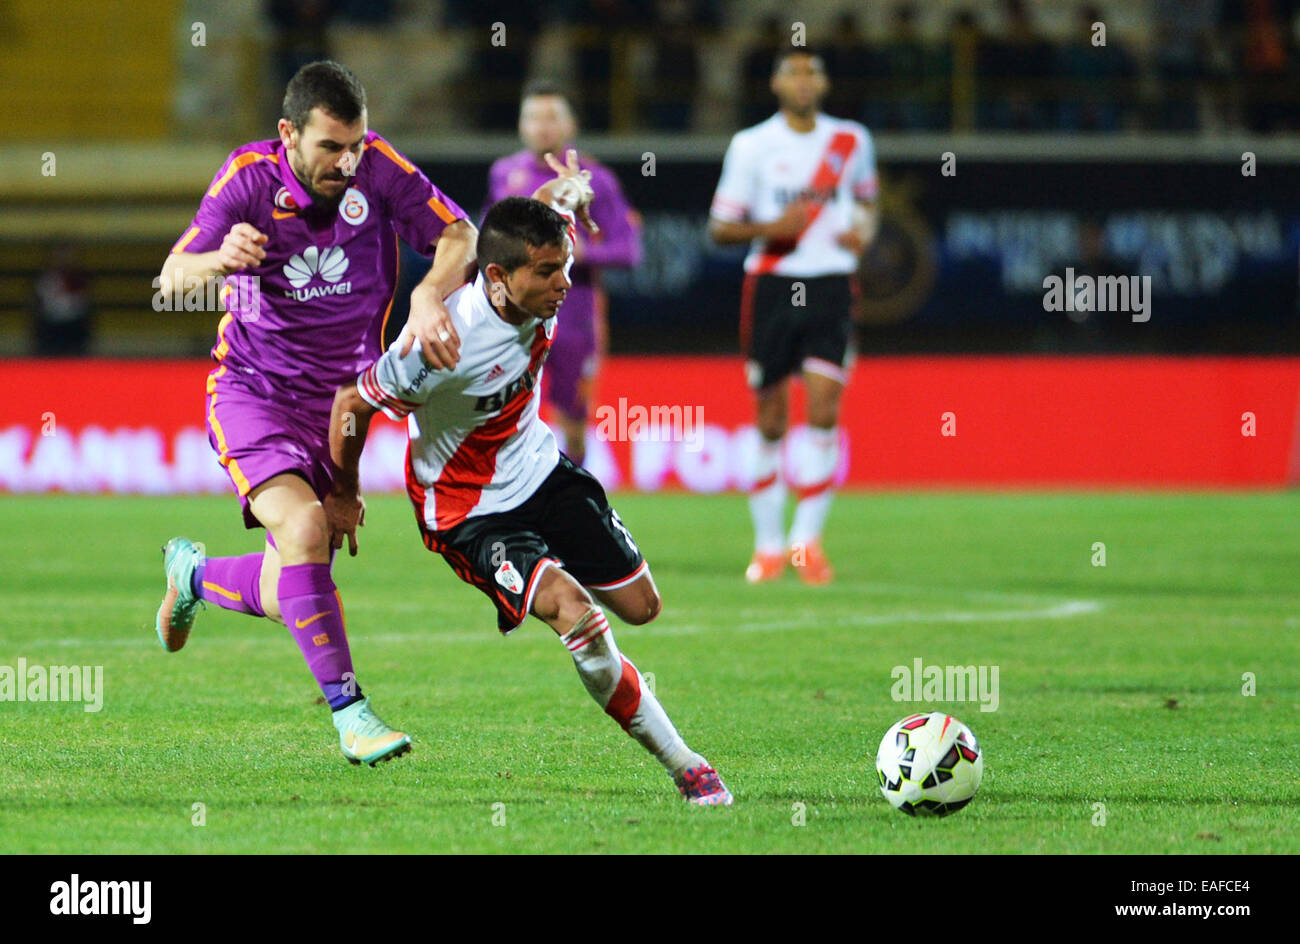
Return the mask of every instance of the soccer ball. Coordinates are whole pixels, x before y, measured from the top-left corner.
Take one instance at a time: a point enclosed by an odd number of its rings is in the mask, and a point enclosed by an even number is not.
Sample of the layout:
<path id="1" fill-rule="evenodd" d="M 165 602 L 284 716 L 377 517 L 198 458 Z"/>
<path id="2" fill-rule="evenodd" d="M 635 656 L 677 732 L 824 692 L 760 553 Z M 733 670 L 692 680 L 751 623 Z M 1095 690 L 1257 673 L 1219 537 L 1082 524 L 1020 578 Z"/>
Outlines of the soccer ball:
<path id="1" fill-rule="evenodd" d="M 961 809 L 973 798 L 981 782 L 983 770 L 982 752 L 973 734 L 966 725 L 944 712 L 936 711 L 910 715 L 891 726 L 882 740 L 876 757 L 876 766 L 882 795 L 896 808 L 912 816 L 943 816 Z"/>

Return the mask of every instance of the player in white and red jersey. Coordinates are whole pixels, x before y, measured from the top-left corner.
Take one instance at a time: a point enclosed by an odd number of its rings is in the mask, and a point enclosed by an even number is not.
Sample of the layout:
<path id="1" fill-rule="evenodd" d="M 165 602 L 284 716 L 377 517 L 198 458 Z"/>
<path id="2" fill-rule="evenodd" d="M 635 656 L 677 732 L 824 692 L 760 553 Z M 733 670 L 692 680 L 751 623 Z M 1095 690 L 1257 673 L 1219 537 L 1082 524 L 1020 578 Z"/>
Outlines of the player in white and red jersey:
<path id="1" fill-rule="evenodd" d="M 396 344 L 336 396 L 331 423 L 331 454 L 335 463 L 334 492 L 325 504 L 336 541 L 356 550 L 355 532 L 363 513 L 357 473 L 370 419 L 377 410 L 407 420 L 410 439 L 406 472 L 409 493 L 426 547 L 442 555 L 460 578 L 488 595 L 497 607 L 499 629 L 507 634 L 520 626 L 530 612 L 551 626 L 570 650 L 584 687 L 608 714 L 662 763 L 689 801 L 702 805 L 729 804 L 732 796 L 707 761 L 687 746 L 633 664 L 620 654 L 600 603 L 634 626 L 657 617 L 662 603 L 645 559 L 595 478 L 560 454 L 551 430 L 538 419 L 539 384 L 560 304 L 569 288 L 574 230 L 569 220 L 541 200 L 558 200 L 553 191 L 577 181 L 585 192 L 578 208 L 583 215 L 591 193 L 572 150 L 561 176 L 529 197 L 508 197 L 488 210 L 478 241 L 479 275 L 445 300 L 461 342 L 461 357 L 454 369 L 432 369 L 416 348 L 403 357 Z"/>
<path id="2" fill-rule="evenodd" d="M 821 57 L 801 47 L 777 55 L 771 85 L 781 109 L 769 119 L 733 136 L 710 211 L 710 235 L 721 244 L 751 242 L 742 296 L 741 335 L 749 383 L 756 393 L 759 440 L 749 504 L 755 527 L 755 552 L 745 576 L 753 583 L 777 578 L 788 558 L 806 583 L 826 583 L 833 575 L 820 544 L 840 450 L 839 404 L 852 356 L 852 274 L 874 233 L 877 183 L 871 137 L 862 125 L 823 114 L 818 109 L 829 87 Z M 788 424 L 787 381 L 799 371 L 806 387 L 809 447 L 784 474 L 781 465 L 782 443 Z M 788 537 L 783 528 L 787 479 L 800 497 Z"/>

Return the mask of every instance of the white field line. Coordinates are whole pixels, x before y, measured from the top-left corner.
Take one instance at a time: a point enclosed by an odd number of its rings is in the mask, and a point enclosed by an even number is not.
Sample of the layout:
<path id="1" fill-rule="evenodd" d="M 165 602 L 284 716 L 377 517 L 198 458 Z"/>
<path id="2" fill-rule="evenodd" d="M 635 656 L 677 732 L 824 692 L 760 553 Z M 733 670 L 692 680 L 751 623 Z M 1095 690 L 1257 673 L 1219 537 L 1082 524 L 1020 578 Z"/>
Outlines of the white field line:
<path id="1" fill-rule="evenodd" d="M 857 594 L 877 596 L 903 595 L 912 596 L 935 596 L 953 599 L 982 600 L 996 600 L 1031 604 L 1060 601 L 1057 595 L 949 588 L 940 586 L 865 582 L 837 579 L 830 589 L 837 590 L 849 590 Z M 36 606 L 46 610 L 81 610 L 86 606 L 81 599 L 65 600 L 50 593 L 10 592 L 3 597 L 4 606 Z M 140 594 L 107 590 L 96 596 L 95 606 L 131 607 L 138 608 L 142 605 Z M 429 610 L 429 604 L 418 601 L 397 601 L 385 604 L 385 611 L 403 613 L 419 613 Z M 757 614 L 769 612 L 767 608 L 756 607 L 736 611 Z M 157 604 L 151 599 L 142 603 L 149 609 Z"/>
<path id="2" fill-rule="evenodd" d="M 916 611 L 831 617 L 832 621 L 838 626 L 870 626 L 903 624 L 1004 622 L 1043 619 L 1063 619 L 1098 612 L 1103 608 L 1099 601 L 1075 600 L 1061 603 L 1054 606 L 1029 610 L 920 612 Z M 764 632 L 803 628 L 825 624 L 828 618 L 824 615 L 754 622 L 727 628 L 743 632 Z M 720 629 L 725 627 L 686 624 L 674 626 L 632 628 L 631 632 L 658 635 L 685 635 Z"/>
<path id="3" fill-rule="evenodd" d="M 1020 610 L 959 610 L 928 612 L 909 610 L 891 613 L 832 616 L 835 624 L 841 626 L 865 626 L 956 623 L 960 624 L 991 623 L 1046 619 L 1066 619 L 1102 611 L 1103 603 L 1091 600 L 1068 600 L 1051 606 Z M 656 637 L 692 635 L 711 631 L 766 632 L 805 628 L 825 624 L 827 614 L 806 614 L 787 618 L 745 622 L 731 626 L 692 624 L 653 623 L 642 627 L 619 626 L 619 634 Z M 475 630 L 441 630 L 434 626 L 423 632 L 377 633 L 353 632 L 348 635 L 352 644 L 390 643 L 482 643 L 501 638 L 494 625 L 486 619 L 483 628 Z M 97 639 L 53 639 L 27 640 L 26 645 L 33 651 L 46 646 L 83 647 L 91 648 L 103 646 L 156 647 L 157 641 L 150 626 L 131 638 L 112 637 Z M 268 642 L 267 627 L 250 625 L 248 637 L 230 633 L 204 640 L 198 627 L 192 645 Z M 521 630 L 528 628 L 537 621 L 530 620 Z"/>

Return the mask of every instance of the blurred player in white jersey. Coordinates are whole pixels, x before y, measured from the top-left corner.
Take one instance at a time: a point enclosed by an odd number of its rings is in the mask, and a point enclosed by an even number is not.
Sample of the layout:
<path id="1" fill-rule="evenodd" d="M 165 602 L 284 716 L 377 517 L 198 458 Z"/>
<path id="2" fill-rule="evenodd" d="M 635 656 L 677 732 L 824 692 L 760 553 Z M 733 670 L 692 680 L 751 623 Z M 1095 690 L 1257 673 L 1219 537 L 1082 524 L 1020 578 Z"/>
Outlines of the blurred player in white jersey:
<path id="1" fill-rule="evenodd" d="M 741 338 L 749 384 L 756 394 L 759 440 L 749 504 L 755 527 L 755 550 L 745 576 L 752 584 L 780 577 L 788 559 L 805 582 L 822 585 L 834 576 L 821 545 L 840 449 L 839 408 L 852 357 L 853 272 L 875 233 L 877 181 L 872 140 L 862 124 L 830 117 L 818 110 L 830 86 L 821 57 L 805 48 L 792 48 L 777 55 L 770 85 L 780 104 L 776 115 L 733 136 L 710 211 L 709 233 L 718 244 L 750 243 L 742 295 Z M 807 394 L 808 448 L 795 456 L 794 468 L 782 469 L 782 444 L 788 425 L 788 385 L 794 374 L 801 374 Z M 798 497 L 790 532 L 783 529 L 788 482 Z"/>
<path id="2" fill-rule="evenodd" d="M 358 468 L 370 420 L 377 409 L 408 423 L 407 485 L 425 545 L 444 557 L 458 576 L 487 595 L 496 606 L 498 628 L 506 634 L 521 626 L 529 612 L 552 627 L 570 651 L 583 685 L 602 708 L 663 765 L 687 800 L 698 805 L 731 804 L 732 796 L 707 760 L 687 746 L 633 664 L 619 653 L 601 604 L 634 626 L 657 617 L 662 604 L 647 562 L 595 478 L 559 453 L 553 433 L 538 417 L 539 382 L 555 331 L 556 315 L 570 286 L 574 228 L 570 220 L 547 204 L 571 207 L 589 224 L 590 172 L 579 170 L 576 152 L 570 150 L 560 178 L 537 189 L 533 198 L 508 197 L 488 210 L 478 241 L 479 276 L 445 299 L 461 342 L 460 359 L 454 369 L 433 369 L 417 347 L 404 357 L 396 344 L 351 384 L 337 390 L 331 422 L 331 455 L 335 466 L 334 493 L 324 502 L 336 547 L 346 538 L 352 551 L 364 507 L 359 495 Z"/>

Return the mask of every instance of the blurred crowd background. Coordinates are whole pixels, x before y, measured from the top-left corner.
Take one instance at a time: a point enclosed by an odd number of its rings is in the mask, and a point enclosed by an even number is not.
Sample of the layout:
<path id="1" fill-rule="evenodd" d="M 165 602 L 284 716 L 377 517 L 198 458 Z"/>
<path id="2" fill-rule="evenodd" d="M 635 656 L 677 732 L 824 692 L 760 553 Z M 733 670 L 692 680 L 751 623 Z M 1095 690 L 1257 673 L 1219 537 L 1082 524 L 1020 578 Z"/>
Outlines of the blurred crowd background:
<path id="1" fill-rule="evenodd" d="M 805 22 L 807 42 L 825 51 L 835 87 L 826 110 L 884 131 L 1181 131 L 1240 128 L 1263 132 L 1297 129 L 1296 0 L 1131 0 L 1109 3 L 996 0 L 980 3 L 943 0 L 786 5 L 699 0 L 573 0 L 542 4 L 518 0 L 447 0 L 443 3 L 385 0 L 274 0 L 263 7 L 278 82 L 283 83 L 302 63 L 326 56 L 347 56 L 353 47 L 406 30 L 456 36 L 457 54 L 444 72 L 390 60 L 389 68 L 369 70 L 389 93 L 425 105 L 402 110 L 413 127 L 446 122 L 449 104 L 459 126 L 506 131 L 514 127 L 518 86 L 537 69 L 569 79 L 582 104 L 588 130 L 715 130 L 721 122 L 753 123 L 771 113 L 767 82 L 772 50 L 791 41 L 793 22 Z M 1107 25 L 1103 45 L 1094 24 Z M 505 25 L 505 36 L 492 35 L 496 23 Z"/>
<path id="2" fill-rule="evenodd" d="M 491 160 L 515 149 L 519 90 L 530 78 L 552 78 L 571 90 L 581 126 L 579 144 L 614 168 L 644 219 L 645 261 L 638 271 L 606 274 L 614 350 L 734 351 L 741 254 L 711 246 L 703 233 L 707 208 L 730 134 L 773 113 L 768 83 L 773 51 L 794 41 L 822 51 L 833 83 L 825 111 L 864 122 L 877 138 L 885 225 L 862 270 L 862 351 L 1300 352 L 1296 320 L 1297 258 L 1300 254 L 1300 0 L 893 0 L 796 4 L 731 0 L 135 0 L 89 0 L 54 11 L 42 0 L 0 0 L 0 89 L 18 110 L 0 151 L 0 354 L 194 355 L 207 350 L 214 316 L 153 311 L 150 281 L 226 152 L 247 140 L 272 137 L 284 83 L 302 63 L 329 56 L 349 65 L 368 88 L 371 124 L 417 161 L 440 186 L 477 214 Z M 1118 316 L 1044 312 L 1041 282 L 1069 265 L 1082 272 L 1152 276 L 1156 318 L 1139 329 Z M 938 173 L 943 153 L 958 158 L 955 177 Z M 643 171 L 646 152 L 659 159 L 653 177 Z M 420 260 L 407 256 L 407 279 L 418 276 Z"/>
<path id="3" fill-rule="evenodd" d="M 1043 0 L 898 0 L 894 2 L 785 4 L 715 0 L 566 0 L 542 4 L 519 0 L 272 0 L 246 12 L 244 53 L 265 47 L 274 63 L 266 87 L 272 91 L 305 62 L 331 56 L 357 62 L 384 90 L 393 114 L 378 113 L 395 130 L 459 127 L 501 132 L 514 127 L 518 86 L 537 71 L 569 81 L 582 105 L 586 128 L 592 131 L 706 131 L 755 122 L 771 112 L 767 82 L 772 50 L 791 41 L 794 22 L 805 24 L 805 41 L 825 51 L 836 86 L 826 109 L 883 131 L 1175 131 L 1246 129 L 1259 132 L 1294 131 L 1297 126 L 1297 0 L 1124 0 L 1110 3 Z M 223 105 L 228 71 L 207 74 L 194 56 L 181 107 L 206 118 L 206 105 Z M 429 55 L 384 55 L 399 36 L 403 47 Z M 186 16 L 200 17 L 209 4 L 186 4 Z"/>

